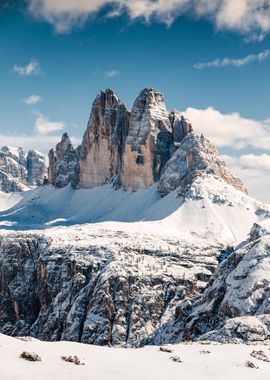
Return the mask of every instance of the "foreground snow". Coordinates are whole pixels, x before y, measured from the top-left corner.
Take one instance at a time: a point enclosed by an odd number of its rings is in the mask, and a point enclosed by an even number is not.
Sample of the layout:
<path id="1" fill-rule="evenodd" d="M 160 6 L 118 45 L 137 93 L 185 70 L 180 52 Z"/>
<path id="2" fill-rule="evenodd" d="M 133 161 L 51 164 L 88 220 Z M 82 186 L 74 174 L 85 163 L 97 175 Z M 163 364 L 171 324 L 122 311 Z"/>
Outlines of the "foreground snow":
<path id="1" fill-rule="evenodd" d="M 226 345 L 210 345 L 192 344 L 169 346 L 174 352 L 168 353 L 159 351 L 158 347 L 150 346 L 140 349 L 127 349 L 103 347 L 66 342 L 49 343 L 36 340 L 28 341 L 23 341 L 0 334 L 0 353 L 1 357 L 0 378 L 4 380 L 26 379 L 35 380 L 41 380 L 51 378 L 55 380 L 70 379 L 90 380 L 88 379 L 103 380 L 174 380 L 178 379 L 191 380 L 199 380 L 210 379 L 221 380 L 225 379 L 236 380 L 242 379 L 249 380 L 265 380 L 270 378 L 270 363 L 253 358 L 250 354 L 253 350 L 263 350 L 268 356 L 270 352 L 268 346 Z M 19 357 L 23 351 L 36 352 L 41 358 L 42 362 L 29 362 Z M 86 364 L 79 366 L 61 360 L 62 355 L 77 355 Z M 171 356 L 179 356 L 183 363 L 174 362 L 170 359 Z M 249 368 L 244 365 L 248 361 L 253 362 L 257 368 Z"/>

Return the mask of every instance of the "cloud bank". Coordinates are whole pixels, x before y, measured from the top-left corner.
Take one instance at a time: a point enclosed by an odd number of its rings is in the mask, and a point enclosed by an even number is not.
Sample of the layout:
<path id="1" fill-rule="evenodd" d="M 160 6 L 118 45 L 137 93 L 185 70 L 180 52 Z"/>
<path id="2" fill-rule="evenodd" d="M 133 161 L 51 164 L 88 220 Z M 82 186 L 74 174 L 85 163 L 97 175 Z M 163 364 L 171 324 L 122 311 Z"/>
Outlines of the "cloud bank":
<path id="1" fill-rule="evenodd" d="M 251 154 L 247 154 L 239 157 L 231 156 L 223 156 L 228 166 L 237 176 L 243 179 L 244 183 L 248 190 L 249 194 L 255 198 L 259 199 L 264 202 L 270 203 L 270 195 L 269 191 L 270 185 L 270 155 L 266 154 L 257 155 Z"/>
<path id="2" fill-rule="evenodd" d="M 79 25 L 85 22 L 88 17 L 95 14 L 107 6 L 106 13 L 107 17 L 117 16 L 126 13 L 132 20 L 140 18 L 148 22 L 157 21 L 170 25 L 179 15 L 189 15 L 193 17 L 208 19 L 212 21 L 218 30 L 227 30 L 234 31 L 247 36 L 251 39 L 262 39 L 270 30 L 270 0 L 116 0 L 114 1 L 106 0 L 28 0 L 28 9 L 31 14 L 48 22 L 54 26 L 56 32 L 61 33 L 67 32 L 75 26 Z"/>
<path id="3" fill-rule="evenodd" d="M 252 148 L 266 150 L 270 149 L 270 119 L 259 121 L 242 117 L 239 113 L 224 114 L 211 107 L 204 109 L 198 109 L 189 107 L 183 113 L 192 123 L 197 133 L 202 133 L 219 147 L 227 147 L 236 149 L 240 149 Z"/>
<path id="4" fill-rule="evenodd" d="M 234 59 L 230 58 L 218 59 L 218 58 L 210 62 L 204 62 L 198 63 L 194 65 L 194 68 L 198 69 L 202 69 L 206 68 L 213 67 L 221 68 L 230 66 L 237 67 L 241 67 L 249 64 L 253 62 L 261 62 L 265 60 L 270 57 L 270 50 L 266 50 L 258 54 L 249 55 L 243 58 Z"/>
<path id="5" fill-rule="evenodd" d="M 42 152 L 42 153 L 47 154 L 50 149 L 56 146 L 56 145 L 61 139 L 61 135 L 51 135 L 39 137 L 41 135 L 33 134 L 30 135 L 20 134 L 0 133 L 0 139 L 2 146 L 6 145 L 25 148 L 25 150 L 36 149 Z M 71 135 L 71 139 L 75 147 L 81 143 L 81 140 Z"/>

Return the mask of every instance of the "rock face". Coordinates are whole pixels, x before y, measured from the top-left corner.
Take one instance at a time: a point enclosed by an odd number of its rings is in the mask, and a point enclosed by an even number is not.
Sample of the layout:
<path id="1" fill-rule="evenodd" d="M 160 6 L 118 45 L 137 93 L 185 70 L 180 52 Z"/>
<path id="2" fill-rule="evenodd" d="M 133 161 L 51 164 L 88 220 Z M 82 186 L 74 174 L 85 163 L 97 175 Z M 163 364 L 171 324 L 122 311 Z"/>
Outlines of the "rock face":
<path id="1" fill-rule="evenodd" d="M 56 149 L 51 149 L 49 153 L 49 158 L 48 181 L 57 188 L 61 188 L 66 186 L 70 183 L 72 187 L 76 187 L 78 183 L 79 179 L 79 174 L 78 155 L 76 150 L 74 149 L 70 139 L 67 133 L 64 133 L 60 142 L 57 144 Z"/>
<path id="2" fill-rule="evenodd" d="M 16 148 L 5 146 L 0 151 L 0 190 L 7 193 L 12 192 L 21 191 L 29 189 L 29 186 L 42 184 L 46 170 L 46 161 L 44 155 L 36 151 L 29 151 L 27 155 L 22 148 Z"/>
<path id="3" fill-rule="evenodd" d="M 166 109 L 163 96 L 160 92 L 153 89 L 144 89 L 136 100 L 131 111 L 129 132 L 127 137 L 123 161 L 122 183 L 124 188 L 128 190 L 135 190 L 148 187 L 158 180 L 160 171 L 164 164 L 169 158 L 171 154 L 172 138 L 171 128 L 168 111 Z"/>
<path id="4" fill-rule="evenodd" d="M 270 218 L 260 224 L 255 224 L 251 232 L 249 241 L 242 247 L 231 254 L 226 260 L 222 262 L 213 276 L 203 294 L 195 301 L 190 314 L 187 319 L 186 334 L 188 338 L 203 340 L 211 340 L 223 342 L 263 342 L 270 341 L 270 232 Z"/>
<path id="5" fill-rule="evenodd" d="M 215 146 L 207 139 L 202 135 L 201 137 L 197 136 L 192 132 L 189 132 L 185 137 L 180 140 L 178 147 L 171 159 L 165 165 L 161 173 L 159 184 L 159 192 L 161 196 L 165 196 L 178 187 L 180 195 L 186 195 L 189 190 L 190 186 L 196 178 L 205 174 L 211 174 L 222 179 L 226 182 L 242 192 L 247 192 L 241 181 L 237 178 L 226 168 L 225 163 L 220 157 Z"/>
<path id="6" fill-rule="evenodd" d="M 30 150 L 28 153 L 26 160 L 27 175 L 27 179 L 29 183 L 38 185 L 42 185 L 45 177 L 46 177 L 47 173 L 47 167 L 45 157 L 43 154 L 35 150 Z"/>
<path id="7" fill-rule="evenodd" d="M 63 141 L 56 150 L 58 152 L 51 151 L 49 157 L 49 182 L 57 187 L 63 187 L 72 182 L 72 187 L 85 188 L 91 188 L 112 182 L 115 188 L 121 187 L 125 190 L 134 191 L 147 188 L 159 181 L 159 195 L 164 196 L 177 188 L 181 187 L 180 192 L 188 192 L 188 187 L 196 177 L 208 172 L 222 179 L 239 190 L 247 192 L 240 180 L 233 176 L 220 158 L 216 149 L 206 138 L 196 136 L 190 123 L 176 109 L 169 113 L 166 108 L 164 98 L 161 92 L 150 88 L 142 91 L 137 98 L 130 112 L 112 90 L 108 89 L 100 93 L 94 101 L 87 128 L 82 143 L 75 154 L 73 147 L 65 157 L 61 157 Z"/>
<path id="8" fill-rule="evenodd" d="M 112 90 L 108 89 L 99 94 L 94 101 L 86 132 L 85 132 L 80 150 L 81 150 L 80 167 L 80 178 L 79 187 L 84 188 L 90 188 L 102 185 L 113 180 L 116 184 L 120 181 L 120 177 L 122 169 L 122 161 L 125 144 L 125 140 L 128 133 L 129 123 L 129 113 L 125 106 L 114 93 Z"/>
<path id="9" fill-rule="evenodd" d="M 11 335 L 31 335 L 43 340 L 68 340 L 103 345 L 140 346 L 150 342 L 179 340 L 179 331 L 173 329 L 168 336 L 160 333 L 169 323 L 174 323 L 175 305 L 188 295 L 192 297 L 202 290 L 207 280 L 211 275 L 217 262 L 215 254 L 222 246 L 218 245 L 204 246 L 204 256 L 201 255 L 201 245 L 187 246 L 187 242 L 172 239 L 168 242 L 156 237 L 146 239 L 137 235 L 128 235 L 123 231 L 91 231 L 89 239 L 89 228 L 81 228 L 78 236 L 78 228 L 71 229 L 62 235 L 59 231 L 54 234 L 17 233 L 17 235 L 11 234 L 0 239 L 0 332 Z M 100 246 L 100 235 L 103 241 Z"/>

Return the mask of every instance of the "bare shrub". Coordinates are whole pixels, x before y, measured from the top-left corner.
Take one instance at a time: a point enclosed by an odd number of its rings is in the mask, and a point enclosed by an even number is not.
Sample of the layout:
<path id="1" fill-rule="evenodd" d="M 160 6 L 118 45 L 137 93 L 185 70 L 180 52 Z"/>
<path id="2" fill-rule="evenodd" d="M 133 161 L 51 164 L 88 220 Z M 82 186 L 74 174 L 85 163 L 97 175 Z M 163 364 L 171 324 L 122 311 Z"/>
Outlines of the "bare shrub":
<path id="1" fill-rule="evenodd" d="M 159 347 L 159 351 L 168 353 L 172 353 L 173 351 L 173 350 L 167 347 Z"/>
<path id="2" fill-rule="evenodd" d="M 41 357 L 38 355 L 36 353 L 23 351 L 21 355 L 19 356 L 22 358 L 29 361 L 41 361 Z"/>
<path id="3" fill-rule="evenodd" d="M 176 356 L 171 356 L 170 359 L 175 362 L 180 363 L 182 363 L 182 359 L 181 361 L 180 357 Z"/>
<path id="4" fill-rule="evenodd" d="M 86 364 L 82 362 L 81 361 L 78 356 L 74 355 L 76 356 L 61 356 L 61 359 L 64 361 L 75 364 L 76 365 L 82 365 Z"/>
<path id="5" fill-rule="evenodd" d="M 249 368 L 253 368 L 258 369 L 258 368 L 254 363 L 250 361 L 246 361 L 245 366 Z"/>

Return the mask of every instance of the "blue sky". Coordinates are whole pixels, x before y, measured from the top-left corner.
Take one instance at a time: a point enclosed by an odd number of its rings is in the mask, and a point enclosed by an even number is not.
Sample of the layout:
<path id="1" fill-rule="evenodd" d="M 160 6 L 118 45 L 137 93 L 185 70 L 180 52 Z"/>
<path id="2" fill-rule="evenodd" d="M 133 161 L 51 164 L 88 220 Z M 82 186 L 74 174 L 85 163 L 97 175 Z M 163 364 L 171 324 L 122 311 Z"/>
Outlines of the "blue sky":
<path id="1" fill-rule="evenodd" d="M 197 0 L 198 6 L 185 11 L 187 0 L 159 0 L 153 4 L 151 0 L 118 0 L 108 7 L 103 0 L 58 1 L 56 10 L 52 0 L 28 0 L 23 10 L 19 10 L 17 5 L 0 10 L 0 91 L 1 107 L 0 118 L 1 144 L 23 145 L 27 148 L 31 145 L 45 151 L 56 142 L 62 131 L 66 130 L 79 142 L 85 129 L 92 102 L 102 88 L 112 87 L 125 104 L 130 107 L 141 89 L 145 87 L 155 87 L 164 93 L 168 109 L 175 108 L 185 112 L 193 124 L 216 142 L 221 152 L 229 156 L 228 160 L 236 171 L 250 170 L 250 165 L 263 160 L 263 176 L 270 171 L 270 112 L 269 101 L 270 75 L 270 39 L 267 23 L 260 25 L 258 16 L 248 24 L 247 20 L 259 13 L 261 9 L 229 8 L 230 0 L 218 0 L 223 8 L 212 10 L 212 15 L 201 10 L 202 4 L 212 4 L 210 0 Z M 117 16 L 107 17 L 112 10 Z M 239 0 L 239 4 L 249 3 L 245 0 Z M 264 14 L 268 16 L 270 21 L 269 8 Z M 262 0 L 254 0 L 259 6 Z M 12 5 L 12 1 L 7 1 L 5 5 Z"/>

